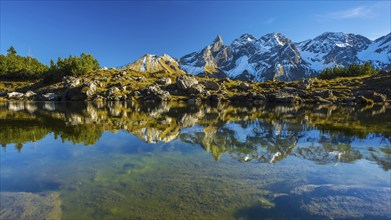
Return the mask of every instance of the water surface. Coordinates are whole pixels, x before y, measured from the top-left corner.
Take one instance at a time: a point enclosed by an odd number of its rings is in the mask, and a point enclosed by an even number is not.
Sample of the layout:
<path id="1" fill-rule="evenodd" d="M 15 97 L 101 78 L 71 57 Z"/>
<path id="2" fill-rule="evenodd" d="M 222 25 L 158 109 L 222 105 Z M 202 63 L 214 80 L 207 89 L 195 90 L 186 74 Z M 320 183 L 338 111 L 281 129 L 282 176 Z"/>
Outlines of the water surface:
<path id="1" fill-rule="evenodd" d="M 1 171 L 0 218 L 37 219 L 248 219 L 391 219 L 391 107 L 377 106 L 371 108 L 324 106 L 251 106 L 209 105 L 191 106 L 176 103 L 150 104 L 122 103 L 118 102 L 105 104 L 39 102 L 35 103 L 5 102 L 0 104 L 0 143 L 3 149 L 0 154 Z"/>

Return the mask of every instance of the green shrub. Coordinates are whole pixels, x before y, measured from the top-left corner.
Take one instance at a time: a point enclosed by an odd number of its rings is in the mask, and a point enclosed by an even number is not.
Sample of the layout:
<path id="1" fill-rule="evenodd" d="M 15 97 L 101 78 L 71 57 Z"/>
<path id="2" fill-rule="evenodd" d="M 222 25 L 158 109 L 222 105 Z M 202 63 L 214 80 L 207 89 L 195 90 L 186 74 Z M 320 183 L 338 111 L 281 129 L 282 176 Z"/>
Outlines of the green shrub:
<path id="1" fill-rule="evenodd" d="M 340 77 L 352 77 L 359 76 L 372 75 L 378 73 L 379 71 L 378 69 L 374 69 L 369 62 L 367 62 L 362 65 L 354 64 L 353 64 L 348 67 L 341 67 L 327 68 L 321 72 L 318 76 L 318 78 L 323 79 L 332 79 Z"/>
<path id="2" fill-rule="evenodd" d="M 12 46 L 7 50 L 8 54 L 6 55 L 0 55 L 0 77 L 4 78 L 21 79 L 29 79 L 42 77 L 47 71 L 48 67 L 40 62 L 36 59 L 28 56 L 27 57 L 19 56 L 14 48 Z"/>
<path id="3" fill-rule="evenodd" d="M 86 74 L 100 69 L 100 65 L 98 61 L 90 54 L 82 53 L 79 57 L 70 55 L 68 58 L 58 58 L 57 63 L 52 60 L 50 62 L 50 66 L 47 75 L 44 80 L 45 83 L 50 83 L 55 82 L 61 80 L 63 76 L 82 76 Z"/>

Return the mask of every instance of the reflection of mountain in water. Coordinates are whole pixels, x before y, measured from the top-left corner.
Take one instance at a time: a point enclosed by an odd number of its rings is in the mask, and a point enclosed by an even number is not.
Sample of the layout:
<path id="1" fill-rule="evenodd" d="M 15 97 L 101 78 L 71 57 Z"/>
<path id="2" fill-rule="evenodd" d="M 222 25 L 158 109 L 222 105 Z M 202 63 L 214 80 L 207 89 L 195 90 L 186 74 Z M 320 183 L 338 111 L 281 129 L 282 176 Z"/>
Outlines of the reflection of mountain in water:
<path id="1" fill-rule="evenodd" d="M 93 103 L 55 103 L 51 102 L 41 103 L 6 102 L 0 104 L 0 142 L 5 150 L 7 144 L 15 144 L 20 151 L 24 143 L 39 140 L 52 132 L 55 138 L 74 143 L 94 144 L 100 138 L 104 131 L 112 131 L 125 130 L 148 143 L 169 142 L 175 139 L 179 139 L 184 142 L 200 145 L 217 160 L 225 153 L 243 162 L 255 160 L 266 163 L 275 163 L 289 156 L 293 156 L 313 161 L 320 164 L 350 162 L 363 158 L 374 160 L 386 170 L 391 169 L 390 154 L 391 119 L 389 107 L 381 107 L 370 109 L 338 108 L 334 106 L 319 106 L 315 107 L 307 106 L 256 106 L 236 107 L 227 105 L 211 106 L 189 106 L 184 104 L 162 103 L 158 105 L 143 105 L 132 103 L 109 103 L 105 104 Z"/>

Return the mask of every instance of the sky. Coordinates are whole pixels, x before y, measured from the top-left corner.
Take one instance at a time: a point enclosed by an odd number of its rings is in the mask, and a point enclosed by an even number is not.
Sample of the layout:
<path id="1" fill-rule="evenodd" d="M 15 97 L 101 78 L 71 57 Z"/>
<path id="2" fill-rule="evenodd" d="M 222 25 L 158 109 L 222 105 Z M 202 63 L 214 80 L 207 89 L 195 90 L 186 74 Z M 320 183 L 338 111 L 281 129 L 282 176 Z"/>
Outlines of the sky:
<path id="1" fill-rule="evenodd" d="M 325 32 L 341 32 L 359 34 L 373 40 L 391 32 L 391 1 L 256 1 L 106 1 L 102 0 L 92 1 L 73 1 L 69 0 L 57 1 L 18 1 L 0 0 L 0 53 L 4 55 L 11 45 L 15 47 L 19 54 L 24 56 L 31 55 L 47 65 L 51 59 L 55 60 L 59 57 L 67 57 L 71 54 L 78 55 L 84 52 L 94 55 L 99 61 L 101 66 L 114 67 L 121 66 L 131 62 L 148 53 L 160 55 L 165 53 L 175 58 L 179 58 L 189 53 L 200 50 L 213 41 L 220 34 L 225 44 L 229 44 L 235 39 L 246 33 L 250 33 L 256 37 L 260 37 L 268 33 L 278 32 L 296 42 L 313 38 Z"/>

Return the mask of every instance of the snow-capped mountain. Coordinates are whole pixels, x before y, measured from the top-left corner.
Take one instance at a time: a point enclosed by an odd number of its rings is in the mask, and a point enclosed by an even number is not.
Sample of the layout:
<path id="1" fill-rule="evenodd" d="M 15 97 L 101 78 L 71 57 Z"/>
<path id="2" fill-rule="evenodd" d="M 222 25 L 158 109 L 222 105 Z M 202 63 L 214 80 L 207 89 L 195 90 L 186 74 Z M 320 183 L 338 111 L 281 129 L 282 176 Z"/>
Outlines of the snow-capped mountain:
<path id="1" fill-rule="evenodd" d="M 360 35 L 327 32 L 315 38 L 297 43 L 292 42 L 291 40 L 279 33 L 273 33 L 257 38 L 249 34 L 244 34 L 240 38 L 236 39 L 229 45 L 224 45 L 221 36 L 216 37 L 212 44 L 207 46 L 199 52 L 194 52 L 184 56 L 179 61 L 181 69 L 194 75 L 227 76 L 231 78 L 245 80 L 250 79 L 258 81 L 263 81 L 273 79 L 288 81 L 299 79 L 318 74 L 322 70 L 327 67 L 340 66 L 347 66 L 354 63 L 362 63 L 369 61 L 375 67 L 383 69 L 387 69 L 391 68 L 391 33 L 374 41 L 372 41 Z"/>
<path id="2" fill-rule="evenodd" d="M 123 67 L 122 69 L 128 69 L 140 72 L 149 72 L 153 73 L 154 72 L 165 71 L 170 73 L 181 72 L 182 72 L 177 61 L 173 58 L 166 54 L 162 55 L 163 56 L 158 56 L 151 54 L 147 54 L 145 55 L 134 62 Z"/>

